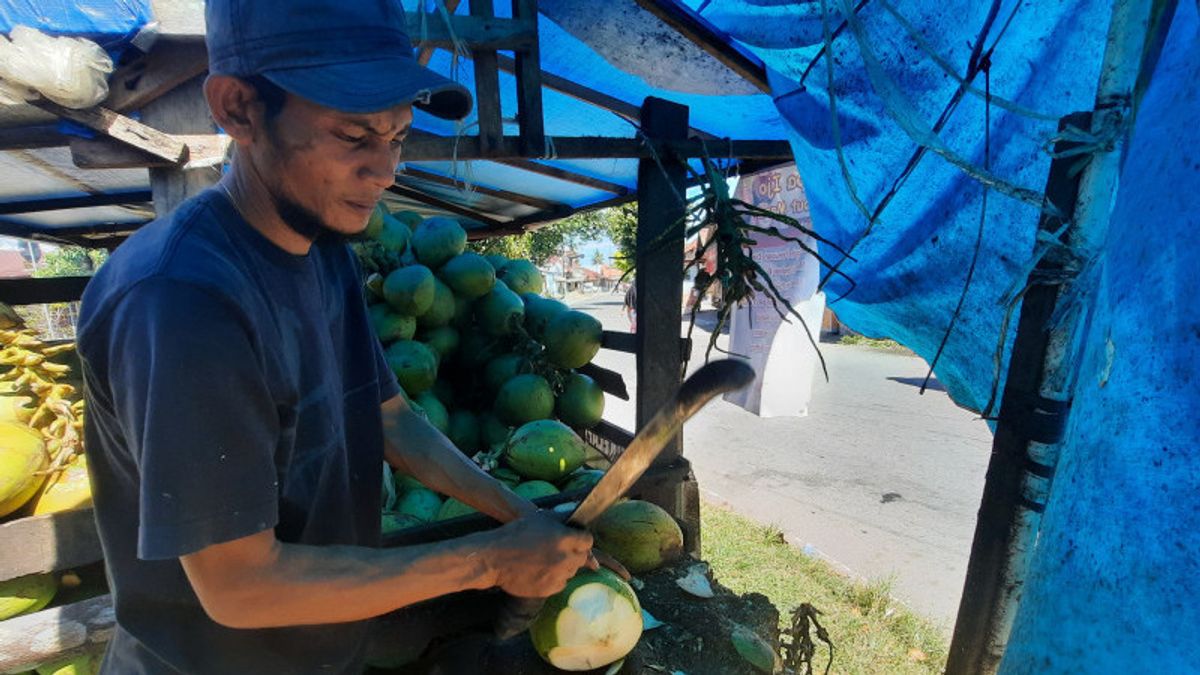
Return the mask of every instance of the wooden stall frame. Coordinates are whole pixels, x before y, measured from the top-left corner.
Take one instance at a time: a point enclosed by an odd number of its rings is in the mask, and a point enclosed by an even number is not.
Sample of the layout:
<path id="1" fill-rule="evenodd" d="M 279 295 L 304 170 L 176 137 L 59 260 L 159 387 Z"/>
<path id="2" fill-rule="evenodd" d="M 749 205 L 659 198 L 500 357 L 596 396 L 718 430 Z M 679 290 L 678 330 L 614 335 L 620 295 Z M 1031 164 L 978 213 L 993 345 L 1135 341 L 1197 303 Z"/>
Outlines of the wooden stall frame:
<path id="1" fill-rule="evenodd" d="M 638 297 L 639 333 L 604 333 L 603 347 L 637 355 L 637 423 L 639 428 L 679 385 L 686 341 L 681 338 L 682 237 L 678 246 L 647 246 L 657 234 L 682 228 L 682 195 L 687 186 L 685 160 L 708 152 L 755 160 L 754 168 L 792 160 L 787 141 L 722 141 L 688 125 L 688 108 L 660 99 L 648 98 L 640 108 L 542 71 L 538 48 L 536 0 L 513 0 L 513 19 L 496 19 L 487 0 L 470 0 L 471 16 L 453 16 L 451 31 L 438 14 L 425 18 L 422 57 L 426 62 L 433 48 L 450 46 L 452 34 L 468 45 L 475 64 L 480 134 L 456 140 L 416 133 L 408 150 L 407 161 L 430 161 L 447 157 L 487 159 L 539 174 L 612 192 L 612 198 L 584 208 L 591 210 L 646 197 L 639 210 Z M 91 127 L 101 134 L 96 139 L 69 138 L 50 125 L 0 130 L 0 150 L 69 147 L 76 165 L 85 168 L 148 168 L 152 190 L 0 204 L 0 223 L 8 234 L 91 247 L 112 247 L 137 226 L 95 225 L 57 229 L 51 234 L 3 220 L 3 216 L 44 210 L 151 203 L 160 217 L 216 181 L 228 140 L 216 134 L 201 91 L 207 64 L 196 14 L 166 0 L 160 41 L 150 53 L 122 68 L 111 78 L 112 92 L 100 108 L 73 112 L 45 103 L 42 108 Z M 107 595 L 0 622 L 0 673 L 20 672 L 48 661 L 92 649 L 110 638 L 116 621 Z M 102 556 L 91 508 L 9 521 L 0 530 L 0 580 L 100 563 Z M 547 150 L 541 96 L 545 86 L 641 122 L 641 138 L 554 138 L 558 158 L 632 157 L 640 159 L 637 190 L 539 162 Z M 666 507 L 682 524 L 688 550 L 699 552 L 698 488 L 679 437 L 630 492 Z M 471 232 L 472 238 L 509 235 L 583 210 L 494 189 L 486 194 L 539 209 L 537 213 L 506 222 L 422 194 L 422 202 L 474 219 L 484 227 Z M 763 87 L 766 73 L 751 57 L 715 46 L 711 30 L 686 13 L 665 12 L 658 2 L 641 3 L 736 71 Z M 0 280 L 0 300 L 15 305 L 74 301 L 82 295 L 86 278 Z M 404 530 L 384 543 L 390 546 L 437 540 L 496 525 L 484 516 L 476 515 Z M 615 460 L 634 434 L 604 421 L 581 434 L 600 460 Z M 498 70 L 514 73 L 517 79 L 519 135 L 506 138 L 500 119 Z M 608 394 L 628 399 L 629 393 L 621 375 L 591 364 L 585 369 Z M 544 507 L 584 497 L 584 491 L 535 500 Z M 446 184 L 446 178 L 407 168 L 399 174 Z M 397 184 L 392 190 L 414 199 L 418 192 Z M 143 113 L 138 121 L 126 114 L 137 110 Z"/>

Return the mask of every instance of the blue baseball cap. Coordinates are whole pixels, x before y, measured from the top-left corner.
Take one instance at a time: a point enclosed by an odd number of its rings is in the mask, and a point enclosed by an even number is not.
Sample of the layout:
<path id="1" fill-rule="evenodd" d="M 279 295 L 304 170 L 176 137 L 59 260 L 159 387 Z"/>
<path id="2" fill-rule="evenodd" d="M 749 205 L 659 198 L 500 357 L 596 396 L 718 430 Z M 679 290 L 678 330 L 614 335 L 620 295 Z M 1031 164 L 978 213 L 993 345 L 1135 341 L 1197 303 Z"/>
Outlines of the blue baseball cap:
<path id="1" fill-rule="evenodd" d="M 357 113 L 377 112 L 406 102 L 444 119 L 461 119 L 471 111 L 473 97 L 465 87 L 417 63 L 406 29 L 405 13 L 398 0 L 206 0 L 206 39 L 211 73 L 245 77 L 259 74 L 290 93 L 338 111 Z"/>

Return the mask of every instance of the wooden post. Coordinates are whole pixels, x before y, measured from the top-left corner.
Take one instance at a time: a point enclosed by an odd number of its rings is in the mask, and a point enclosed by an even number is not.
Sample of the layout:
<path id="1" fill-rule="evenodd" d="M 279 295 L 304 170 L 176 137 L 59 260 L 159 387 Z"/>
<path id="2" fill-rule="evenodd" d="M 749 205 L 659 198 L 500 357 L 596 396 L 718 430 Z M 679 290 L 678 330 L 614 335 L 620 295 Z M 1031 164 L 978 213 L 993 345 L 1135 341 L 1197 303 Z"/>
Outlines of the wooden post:
<path id="1" fill-rule="evenodd" d="M 477 49 L 472 51 L 475 76 L 476 108 L 479 127 L 479 138 L 480 154 L 486 157 L 495 152 L 503 135 L 497 56 L 496 50 Z M 490 18 L 494 16 L 494 6 L 492 0 L 470 0 L 470 8 L 472 16 L 483 18 Z"/>
<path id="2" fill-rule="evenodd" d="M 657 158 L 640 160 L 638 174 L 638 222 L 636 244 L 636 285 L 637 351 L 636 421 L 639 431 L 680 385 L 682 376 L 682 357 L 679 344 L 682 315 L 683 249 L 686 179 L 686 166 L 680 158 L 660 150 Z M 684 529 L 685 545 L 690 552 L 700 552 L 698 492 L 690 476 L 686 481 L 642 495 L 673 513 Z M 642 105 L 641 125 L 644 136 L 651 142 L 685 139 L 688 132 L 689 108 L 650 96 Z M 683 454 L 681 434 L 663 450 L 655 465 L 667 465 Z"/>
<path id="3" fill-rule="evenodd" d="M 143 121 L 150 126 L 171 134 L 216 134 L 216 128 L 210 116 L 203 90 L 204 77 L 197 77 L 178 87 L 149 104 L 143 109 Z M 171 212 L 184 200 L 215 184 L 220 177 L 220 166 L 211 166 L 192 169 L 162 168 L 150 168 L 151 186 L 156 214 L 161 217 Z"/>
<path id="4" fill-rule="evenodd" d="M 538 17 L 538 9 L 537 0 L 512 0 L 512 11 L 514 19 L 531 19 L 535 25 L 535 32 L 532 46 L 515 52 L 519 126 L 521 154 L 525 157 L 542 157 L 546 155 L 546 142 L 544 128 L 539 40 L 536 28 Z"/>

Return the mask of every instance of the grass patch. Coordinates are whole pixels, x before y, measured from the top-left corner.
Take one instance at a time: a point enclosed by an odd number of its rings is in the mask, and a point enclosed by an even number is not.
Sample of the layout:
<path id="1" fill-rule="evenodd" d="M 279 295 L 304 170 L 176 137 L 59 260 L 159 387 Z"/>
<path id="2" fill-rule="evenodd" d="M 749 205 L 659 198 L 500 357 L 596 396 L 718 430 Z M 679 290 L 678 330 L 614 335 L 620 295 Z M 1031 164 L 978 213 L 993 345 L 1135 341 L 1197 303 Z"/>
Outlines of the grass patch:
<path id="1" fill-rule="evenodd" d="M 843 345 L 860 346 L 885 351 L 908 354 L 913 354 L 910 350 L 892 339 L 876 339 L 857 334 L 845 334 L 840 337 L 837 344 Z"/>
<path id="2" fill-rule="evenodd" d="M 822 612 L 820 619 L 836 649 L 831 673 L 884 675 L 942 673 L 947 657 L 947 643 L 936 625 L 891 600 L 891 579 L 860 583 L 841 574 L 824 561 L 806 555 L 785 542 L 779 527 L 763 526 L 723 508 L 703 502 L 701 509 L 704 559 L 711 565 L 716 580 L 737 593 L 759 592 L 768 597 L 781 613 L 781 628 L 789 618 L 791 609 L 807 601 Z M 814 671 L 822 673 L 829 653 L 819 642 Z"/>

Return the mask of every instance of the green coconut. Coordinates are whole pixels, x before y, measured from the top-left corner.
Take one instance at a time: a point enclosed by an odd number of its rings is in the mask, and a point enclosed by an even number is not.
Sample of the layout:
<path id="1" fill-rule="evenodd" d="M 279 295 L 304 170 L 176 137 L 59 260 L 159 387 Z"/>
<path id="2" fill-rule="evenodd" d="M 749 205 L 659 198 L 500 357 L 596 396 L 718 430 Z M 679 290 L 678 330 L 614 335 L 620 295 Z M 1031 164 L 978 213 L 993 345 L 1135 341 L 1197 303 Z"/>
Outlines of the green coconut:
<path id="1" fill-rule="evenodd" d="M 439 327 L 449 324 L 455 316 L 455 303 L 454 292 L 445 284 L 435 277 L 433 299 L 426 311 L 416 318 L 418 326 L 425 328 Z"/>
<path id="2" fill-rule="evenodd" d="M 640 500 L 629 500 L 613 505 L 591 524 L 596 547 L 613 556 L 632 573 L 637 574 L 653 570 L 680 557 L 683 552 L 683 534 L 678 524 L 670 514 L 655 504 Z"/>
<path id="3" fill-rule="evenodd" d="M 490 360 L 484 368 L 484 382 L 490 391 L 499 391 L 503 385 L 518 375 L 530 373 L 532 369 L 529 359 L 519 354 L 501 354 Z"/>
<path id="4" fill-rule="evenodd" d="M 393 481 L 398 496 L 401 496 L 411 490 L 426 487 L 419 480 L 412 476 L 404 473 L 401 471 L 397 470 L 393 472 Z"/>
<path id="5" fill-rule="evenodd" d="M 397 502 L 395 513 L 409 516 L 420 522 L 429 522 L 435 519 L 441 507 L 443 500 L 437 493 L 424 487 L 408 490 Z"/>
<path id="6" fill-rule="evenodd" d="M 385 353 L 386 361 L 393 371 L 402 387 L 409 396 L 415 396 L 430 388 L 436 379 L 438 360 L 437 355 L 424 344 L 411 340 L 399 340 L 388 347 Z"/>
<path id="7" fill-rule="evenodd" d="M 524 259 L 516 259 L 510 261 L 501 269 L 497 273 L 497 278 L 518 295 L 526 293 L 541 293 L 544 288 L 544 281 L 540 272 L 532 262 Z"/>
<path id="8" fill-rule="evenodd" d="M 504 467 L 498 467 L 491 474 L 495 479 L 506 484 L 512 489 L 522 482 L 521 476 L 510 468 Z"/>
<path id="9" fill-rule="evenodd" d="M 491 265 L 485 258 L 474 252 L 466 251 L 447 261 L 438 271 L 438 275 L 453 289 L 456 294 L 472 299 L 482 297 L 492 290 L 495 283 L 495 271 Z"/>
<path id="10" fill-rule="evenodd" d="M 520 483 L 513 488 L 513 492 L 531 501 L 538 498 L 559 494 L 559 490 L 552 484 L 546 481 L 540 480 L 531 480 Z"/>
<path id="11" fill-rule="evenodd" d="M 584 671 L 603 667 L 625 657 L 637 644 L 643 629 L 642 611 L 636 595 L 631 587 L 612 571 L 602 567 L 597 570 L 582 570 L 571 579 L 563 590 L 548 599 L 530 627 L 530 636 L 537 653 L 550 665 L 566 671 Z"/>
<path id="12" fill-rule="evenodd" d="M 578 368 L 588 363 L 600 349 L 603 331 L 602 324 L 592 316 L 577 310 L 569 310 L 556 314 L 547 324 L 543 338 L 546 349 L 546 356 L 552 363 L 563 368 Z"/>
<path id="13" fill-rule="evenodd" d="M 421 265 L 411 265 L 391 271 L 384 279 L 383 288 L 384 299 L 400 314 L 408 316 L 417 317 L 426 312 L 434 302 L 436 288 L 435 279 L 429 268 Z"/>
<path id="14" fill-rule="evenodd" d="M 447 409 L 443 403 L 434 395 L 432 391 L 425 391 L 415 397 L 414 402 L 422 407 L 430 424 L 444 434 L 447 433 L 449 426 L 449 414 Z"/>
<path id="15" fill-rule="evenodd" d="M 389 214 L 382 202 L 376 204 L 369 217 L 365 228 L 359 237 L 369 239 L 377 239 L 383 228 L 384 222 L 384 217 Z"/>
<path id="16" fill-rule="evenodd" d="M 554 395 L 550 385 L 545 378 L 534 374 L 522 374 L 510 379 L 501 386 L 495 397 L 494 410 L 501 421 L 516 426 L 535 420 L 550 418 L 554 411 Z"/>
<path id="17" fill-rule="evenodd" d="M 556 400 L 556 414 L 559 419 L 570 426 L 584 429 L 593 427 L 602 419 L 605 403 L 604 393 L 591 377 L 574 372 L 567 379 L 562 392 Z"/>
<path id="18" fill-rule="evenodd" d="M 400 340 L 407 340 L 413 337 L 416 327 L 416 320 L 412 317 L 399 314 L 386 303 L 370 305 L 369 312 L 373 328 L 379 340 L 385 344 Z"/>
<path id="19" fill-rule="evenodd" d="M 581 468 L 566 476 L 561 483 L 561 491 L 566 492 L 583 489 L 590 489 L 595 486 L 604 475 L 604 471 L 600 469 Z"/>
<path id="20" fill-rule="evenodd" d="M 465 250 L 467 233 L 457 221 L 449 217 L 435 216 L 423 220 L 412 233 L 411 244 L 418 261 L 432 269 L 436 269 Z"/>
<path id="21" fill-rule="evenodd" d="M 490 292 L 477 300 L 474 307 L 476 321 L 483 330 L 492 335 L 507 335 L 513 332 L 517 326 L 523 323 L 524 317 L 524 304 L 520 297 L 503 284 L 496 284 Z"/>
<path id="22" fill-rule="evenodd" d="M 0 621 L 21 615 L 39 611 L 49 604 L 57 592 L 58 584 L 53 573 L 27 575 L 0 582 Z"/>
<path id="23" fill-rule="evenodd" d="M 479 512 L 472 507 L 454 498 L 448 498 L 441 506 L 436 516 L 436 521 L 441 521 L 477 513 Z"/>
<path id="24" fill-rule="evenodd" d="M 556 420 L 538 420 L 524 424 L 513 433 L 505 448 L 505 458 L 508 466 L 526 478 L 554 482 L 578 469 L 586 459 L 587 452 L 585 443 L 566 425 Z"/>
<path id="25" fill-rule="evenodd" d="M 525 304 L 525 328 L 533 338 L 540 341 L 544 338 L 545 330 L 550 320 L 560 313 L 569 309 L 567 305 L 557 300 L 543 297 L 535 293 L 526 293 L 520 295 Z"/>
<path id="26" fill-rule="evenodd" d="M 388 250 L 398 254 L 403 253 L 408 247 L 411 235 L 410 229 L 390 214 L 385 214 L 382 218 L 382 224 L 379 232 L 374 238 Z"/>
<path id="27" fill-rule="evenodd" d="M 450 325 L 443 325 L 423 330 L 418 338 L 439 357 L 439 362 L 454 352 L 460 344 L 460 333 L 456 328 Z"/>
<path id="28" fill-rule="evenodd" d="M 415 230 L 424 219 L 420 214 L 410 210 L 399 210 L 391 214 L 392 217 L 404 224 L 411 230 Z"/>
<path id="29" fill-rule="evenodd" d="M 495 445 L 506 443 L 513 430 L 511 426 L 505 424 L 497 417 L 493 411 L 485 411 L 479 414 L 478 420 L 481 442 L 485 448 L 490 448 Z"/>

